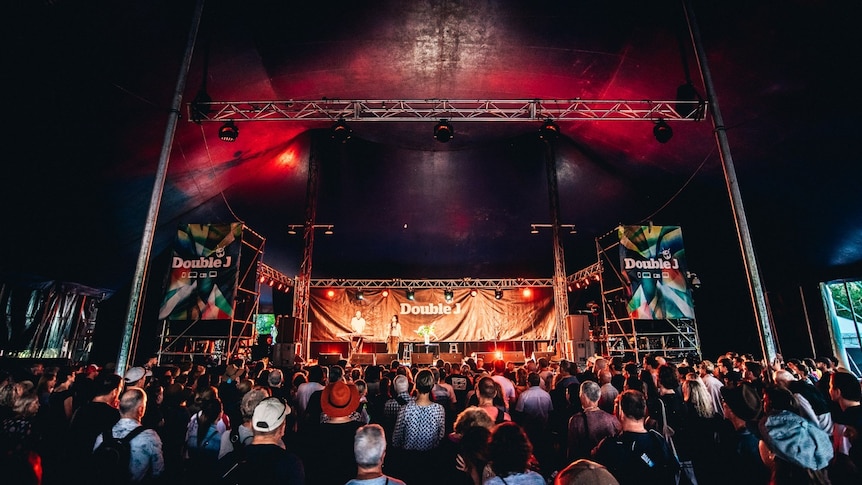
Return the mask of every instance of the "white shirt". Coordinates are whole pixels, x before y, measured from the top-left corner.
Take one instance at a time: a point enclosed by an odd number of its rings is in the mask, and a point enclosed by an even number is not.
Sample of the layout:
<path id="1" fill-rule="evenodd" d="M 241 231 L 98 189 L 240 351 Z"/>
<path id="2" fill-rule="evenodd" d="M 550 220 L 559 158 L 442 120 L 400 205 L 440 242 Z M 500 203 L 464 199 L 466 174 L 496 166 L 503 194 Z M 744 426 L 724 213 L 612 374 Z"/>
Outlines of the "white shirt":
<path id="1" fill-rule="evenodd" d="M 351 320 L 351 326 L 354 333 L 361 334 L 365 331 L 366 321 L 362 316 L 354 316 Z"/>

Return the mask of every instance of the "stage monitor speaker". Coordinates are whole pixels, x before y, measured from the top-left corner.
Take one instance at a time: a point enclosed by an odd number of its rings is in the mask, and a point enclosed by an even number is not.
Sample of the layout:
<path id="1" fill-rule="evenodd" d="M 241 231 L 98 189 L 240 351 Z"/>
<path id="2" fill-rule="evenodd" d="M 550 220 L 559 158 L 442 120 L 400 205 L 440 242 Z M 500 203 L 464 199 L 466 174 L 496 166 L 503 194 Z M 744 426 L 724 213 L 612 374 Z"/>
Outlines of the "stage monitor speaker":
<path id="1" fill-rule="evenodd" d="M 411 353 L 411 361 L 412 365 L 433 365 L 435 360 L 433 354 L 427 353 Z"/>
<path id="2" fill-rule="evenodd" d="M 586 341 L 590 340 L 590 323 L 588 315 L 568 315 L 566 319 L 567 324 L 568 338 L 573 341 Z"/>
<path id="3" fill-rule="evenodd" d="M 462 353 L 440 353 L 437 359 L 440 359 L 447 363 L 454 365 L 458 365 L 462 364 L 464 358 Z"/>
<path id="4" fill-rule="evenodd" d="M 381 365 L 387 368 L 389 368 L 393 360 L 399 360 L 398 354 L 394 353 L 376 353 L 375 356 L 376 364 Z"/>
<path id="5" fill-rule="evenodd" d="M 354 353 L 351 358 L 351 365 L 360 365 L 364 366 L 369 365 L 375 365 L 375 355 L 372 353 Z"/>
<path id="6" fill-rule="evenodd" d="M 295 361 L 297 348 L 297 344 L 293 343 L 277 343 L 272 346 L 272 362 L 275 367 L 293 367 Z"/>
<path id="7" fill-rule="evenodd" d="M 553 360 L 556 356 L 556 352 L 534 352 L 534 356 L 537 361 L 542 358 L 546 358 L 549 362 Z"/>
<path id="8" fill-rule="evenodd" d="M 341 353 L 320 353 L 318 359 L 318 364 L 323 366 L 327 366 L 336 365 L 342 358 Z"/>
<path id="9" fill-rule="evenodd" d="M 575 341 L 573 346 L 574 354 L 574 360 L 580 364 L 585 364 L 588 358 L 594 354 L 593 346 L 593 342 L 588 340 L 586 341 Z"/>
<path id="10" fill-rule="evenodd" d="M 278 327 L 277 343 L 292 343 L 301 341 L 300 335 L 300 326 L 297 318 L 289 316 L 280 316 L 277 317 L 277 329 Z"/>

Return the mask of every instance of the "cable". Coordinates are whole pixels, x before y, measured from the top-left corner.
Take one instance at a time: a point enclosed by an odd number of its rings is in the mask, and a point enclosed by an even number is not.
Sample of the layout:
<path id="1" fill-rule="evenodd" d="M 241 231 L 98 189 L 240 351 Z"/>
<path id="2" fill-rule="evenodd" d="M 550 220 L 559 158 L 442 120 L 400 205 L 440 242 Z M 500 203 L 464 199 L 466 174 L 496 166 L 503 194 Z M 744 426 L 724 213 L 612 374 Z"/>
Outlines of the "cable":
<path id="1" fill-rule="evenodd" d="M 639 224 L 643 224 L 650 220 L 669 205 L 689 184 L 710 158 L 715 150 L 715 146 L 713 146 L 702 162 L 675 194 L 668 199 L 664 204 L 651 214 L 640 221 Z"/>
<path id="2" fill-rule="evenodd" d="M 207 155 L 207 158 L 212 175 L 214 179 L 218 180 L 213 164 L 213 162 L 210 151 L 202 124 L 201 123 L 200 128 Z M 236 221 L 245 224 L 244 220 L 237 216 L 224 194 L 224 190 L 219 186 L 219 193 L 227 208 L 230 213 L 235 219 Z"/>

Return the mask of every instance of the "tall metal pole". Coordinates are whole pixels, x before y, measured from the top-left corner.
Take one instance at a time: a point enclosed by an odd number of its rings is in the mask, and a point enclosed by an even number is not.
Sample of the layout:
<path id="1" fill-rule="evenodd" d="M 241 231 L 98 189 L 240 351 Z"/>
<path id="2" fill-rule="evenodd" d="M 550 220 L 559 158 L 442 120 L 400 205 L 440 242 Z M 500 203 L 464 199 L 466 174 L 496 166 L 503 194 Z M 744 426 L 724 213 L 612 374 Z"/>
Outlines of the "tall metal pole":
<path id="1" fill-rule="evenodd" d="M 549 203 L 552 222 L 554 261 L 554 273 L 553 284 L 556 319 L 556 335 L 558 348 L 562 347 L 565 353 L 560 352 L 566 359 L 573 360 L 573 355 L 567 350 L 571 347 L 566 345 L 570 338 L 565 320 L 569 314 L 564 253 L 561 242 L 560 225 L 560 204 L 559 199 L 555 144 L 555 136 L 544 137 L 546 164 L 546 173 L 549 191 Z"/>
<path id="2" fill-rule="evenodd" d="M 812 357 L 816 358 L 817 354 L 814 342 L 812 330 L 807 308 L 806 301 L 802 285 L 799 289 L 801 301 L 810 343 L 812 353 Z"/>
<path id="3" fill-rule="evenodd" d="M 306 195 L 306 217 L 304 225 L 304 251 L 299 273 L 296 280 L 294 316 L 303 330 L 302 335 L 304 346 L 303 353 L 306 360 L 310 359 L 311 328 L 308 319 L 308 311 L 312 270 L 312 259 L 314 243 L 316 214 L 319 182 L 319 170 L 317 158 L 317 143 L 313 134 L 312 137 L 309 158 L 308 173 Z"/>
<path id="4" fill-rule="evenodd" d="M 748 278 L 748 284 L 764 358 L 771 362 L 776 358 L 776 344 L 771 330 L 769 313 L 746 217 L 724 124 L 702 42 L 700 32 L 690 0 L 682 0 L 692 41 L 706 91 L 711 111 L 715 137 L 719 150 L 720 159 L 728 191 L 745 268 Z"/>
<path id="5" fill-rule="evenodd" d="M 140 325 L 144 287 L 148 271 L 148 262 L 151 254 L 157 218 L 164 187 L 171 150 L 182 103 L 182 94 L 185 88 L 187 77 L 202 16 L 205 0 L 197 0 L 188 37 L 184 56 L 180 67 L 164 137 L 143 235 L 128 306 L 122 339 L 117 359 L 117 373 L 122 375 L 129 362 L 130 346 L 137 325 Z"/>

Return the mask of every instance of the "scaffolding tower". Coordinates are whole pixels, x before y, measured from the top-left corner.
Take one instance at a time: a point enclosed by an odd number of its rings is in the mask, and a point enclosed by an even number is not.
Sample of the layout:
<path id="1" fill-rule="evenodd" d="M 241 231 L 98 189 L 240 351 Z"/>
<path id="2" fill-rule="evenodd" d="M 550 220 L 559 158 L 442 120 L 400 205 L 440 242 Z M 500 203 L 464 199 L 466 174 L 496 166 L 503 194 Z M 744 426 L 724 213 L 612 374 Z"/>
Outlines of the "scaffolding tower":
<path id="1" fill-rule="evenodd" d="M 601 354 L 613 357 L 622 357 L 624 362 L 631 360 L 640 362 L 645 354 L 661 355 L 675 362 L 694 355 L 701 357 L 699 338 L 695 319 L 672 319 L 650 320 L 632 318 L 628 308 L 631 290 L 620 267 L 620 243 L 616 229 L 596 239 L 598 265 L 603 269 L 600 281 L 601 285 L 603 323 L 594 330 L 592 337 Z"/>

